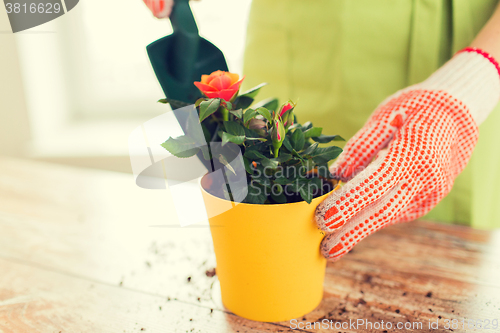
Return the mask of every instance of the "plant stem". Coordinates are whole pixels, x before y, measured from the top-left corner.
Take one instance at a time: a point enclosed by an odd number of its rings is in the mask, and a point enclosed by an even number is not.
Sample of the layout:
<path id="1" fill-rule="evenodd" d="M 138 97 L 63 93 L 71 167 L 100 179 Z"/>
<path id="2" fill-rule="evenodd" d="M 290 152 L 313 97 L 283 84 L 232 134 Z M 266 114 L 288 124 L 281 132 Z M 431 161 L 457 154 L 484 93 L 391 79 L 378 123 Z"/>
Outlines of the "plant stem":
<path id="1" fill-rule="evenodd" d="M 229 119 L 228 120 L 229 111 L 224 107 L 221 108 L 221 113 L 224 121 L 228 121 Z"/>
<path id="2" fill-rule="evenodd" d="M 274 157 L 277 158 L 278 158 L 279 150 L 279 148 L 278 147 L 274 147 Z"/>

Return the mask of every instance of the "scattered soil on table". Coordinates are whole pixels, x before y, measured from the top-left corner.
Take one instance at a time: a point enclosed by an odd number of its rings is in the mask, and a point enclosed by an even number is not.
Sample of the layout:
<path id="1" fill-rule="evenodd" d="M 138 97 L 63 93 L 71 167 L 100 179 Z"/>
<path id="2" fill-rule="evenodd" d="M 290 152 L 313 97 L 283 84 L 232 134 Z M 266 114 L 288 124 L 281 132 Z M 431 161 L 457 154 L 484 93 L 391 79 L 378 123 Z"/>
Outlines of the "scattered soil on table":
<path id="1" fill-rule="evenodd" d="M 216 275 L 216 269 L 214 268 L 213 268 L 206 270 L 206 272 L 205 273 L 207 277 L 212 277 Z"/>

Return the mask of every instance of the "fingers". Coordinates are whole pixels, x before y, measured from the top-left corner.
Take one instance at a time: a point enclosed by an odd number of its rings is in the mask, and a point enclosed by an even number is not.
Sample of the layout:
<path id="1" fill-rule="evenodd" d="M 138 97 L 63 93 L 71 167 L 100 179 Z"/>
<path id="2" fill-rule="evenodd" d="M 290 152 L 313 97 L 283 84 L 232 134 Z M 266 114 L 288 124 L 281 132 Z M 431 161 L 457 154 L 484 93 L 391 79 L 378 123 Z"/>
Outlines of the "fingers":
<path id="1" fill-rule="evenodd" d="M 402 177 L 403 173 L 402 157 L 398 156 L 399 150 L 393 147 L 388 150 L 384 150 L 380 152 L 375 161 L 371 163 L 368 167 L 347 183 L 339 190 L 334 192 L 317 207 L 315 214 L 316 222 L 320 229 L 327 232 L 331 232 L 338 229 L 357 214 L 371 205 L 379 199 L 387 194 L 399 181 Z"/>
<path id="2" fill-rule="evenodd" d="M 382 148 L 386 146 L 392 136 L 392 135 L 387 126 L 383 126 L 384 128 L 379 124 L 372 123 L 360 131 L 348 141 L 342 153 L 332 166 L 330 170 L 333 176 L 337 179 L 344 181 L 348 181 L 368 165 Z"/>
<path id="3" fill-rule="evenodd" d="M 340 229 L 334 233 L 326 236 L 321 243 L 321 252 L 323 256 L 331 261 L 336 261 L 351 250 L 354 245 L 369 235 L 386 226 L 396 222 L 395 217 L 401 214 L 412 199 L 413 192 L 407 184 L 407 182 L 396 186 L 387 193 L 387 195 L 381 198 L 367 207 L 359 214 L 354 218 L 348 222 Z"/>
<path id="4" fill-rule="evenodd" d="M 377 154 L 381 150 L 387 146 L 392 139 L 397 130 L 402 126 L 406 116 L 406 109 L 401 108 L 393 103 L 388 104 L 375 111 L 376 112 L 364 127 L 359 131 L 347 143 L 343 152 L 332 166 L 330 170 L 333 176 L 337 179 L 344 181 L 348 181 L 367 166 Z"/>
<path id="5" fill-rule="evenodd" d="M 173 0 L 143 0 L 144 2 L 151 11 L 155 17 L 160 18 L 165 18 L 169 17 L 174 3 Z"/>

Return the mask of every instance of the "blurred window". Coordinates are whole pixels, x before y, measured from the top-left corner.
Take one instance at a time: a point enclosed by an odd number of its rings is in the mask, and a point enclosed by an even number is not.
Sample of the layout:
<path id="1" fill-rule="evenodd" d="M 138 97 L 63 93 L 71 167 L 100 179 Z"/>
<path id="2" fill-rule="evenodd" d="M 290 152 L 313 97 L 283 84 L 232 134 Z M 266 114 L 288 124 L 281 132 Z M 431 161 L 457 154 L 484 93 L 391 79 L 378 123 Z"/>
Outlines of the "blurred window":
<path id="1" fill-rule="evenodd" d="M 20 34 L 18 38 L 18 44 L 23 67 L 23 74 L 27 92 L 28 104 L 37 110 L 30 110 L 35 121 L 47 122 L 47 115 L 53 114 L 49 118 L 60 123 L 70 119 L 115 119 L 131 117 L 148 117 L 160 114 L 165 110 L 155 102 L 164 96 L 150 65 L 145 49 L 146 45 L 172 32 L 169 21 L 154 18 L 141 0 L 86 0 L 80 2 L 74 9 L 58 19 Z M 224 52 L 231 71 L 240 72 L 245 39 L 245 32 L 250 0 L 203 0 L 190 3 L 198 23 L 200 34 L 215 44 Z"/>

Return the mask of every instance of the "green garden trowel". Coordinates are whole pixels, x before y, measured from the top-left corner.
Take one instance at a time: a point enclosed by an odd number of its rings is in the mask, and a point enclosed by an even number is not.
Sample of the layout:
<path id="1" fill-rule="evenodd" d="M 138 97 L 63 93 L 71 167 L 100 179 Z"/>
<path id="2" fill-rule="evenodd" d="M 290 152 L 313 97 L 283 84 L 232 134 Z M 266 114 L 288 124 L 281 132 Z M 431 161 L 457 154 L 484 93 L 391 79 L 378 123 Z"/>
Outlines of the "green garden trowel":
<path id="1" fill-rule="evenodd" d="M 173 29 L 173 33 L 148 45 L 147 50 L 153 69 L 162 88 L 173 109 L 180 107 L 175 101 L 192 104 L 202 95 L 193 83 L 195 81 L 200 81 L 202 74 L 209 74 L 217 70 L 227 71 L 228 69 L 223 53 L 214 45 L 205 39 L 199 36 L 197 26 L 187 0 L 176 0 L 170 18 Z"/>
<path id="2" fill-rule="evenodd" d="M 193 103 L 202 96 L 200 92 L 193 82 L 200 81 L 202 75 L 211 73 L 216 70 L 229 71 L 223 54 L 217 47 L 205 39 L 199 36 L 197 26 L 189 5 L 189 0 L 176 0 L 170 18 L 173 29 L 173 33 L 148 45 L 147 50 L 150 61 L 159 82 L 172 108 L 176 109 Z M 184 132 L 188 133 L 187 113 L 176 112 L 175 116 Z M 200 151 L 197 156 L 209 171 L 213 169 L 211 163 L 204 158 Z M 217 128 L 210 128 L 217 125 L 213 125 L 208 128 L 209 133 L 215 133 Z"/>

